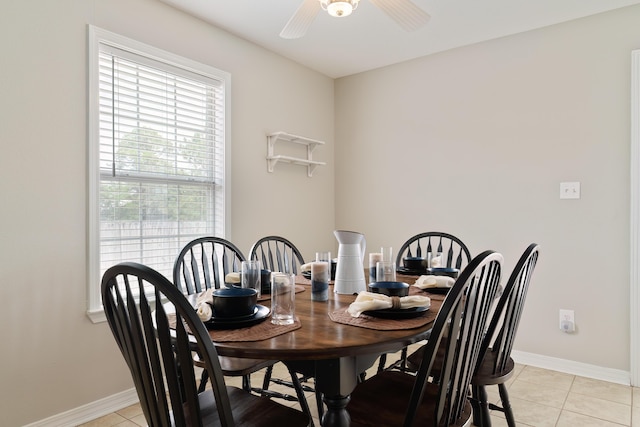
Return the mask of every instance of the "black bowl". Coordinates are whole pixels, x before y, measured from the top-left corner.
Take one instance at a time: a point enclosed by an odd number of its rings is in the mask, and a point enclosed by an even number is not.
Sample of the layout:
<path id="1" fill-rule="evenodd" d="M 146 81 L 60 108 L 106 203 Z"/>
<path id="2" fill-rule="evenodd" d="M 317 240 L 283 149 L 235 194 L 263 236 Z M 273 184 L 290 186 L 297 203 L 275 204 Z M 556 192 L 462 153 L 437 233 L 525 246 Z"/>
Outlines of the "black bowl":
<path id="1" fill-rule="evenodd" d="M 446 276 L 454 278 L 454 279 L 458 277 L 459 273 L 459 270 L 454 268 L 429 268 L 428 270 L 427 268 L 427 273 L 432 275 L 439 276 Z"/>
<path id="2" fill-rule="evenodd" d="M 419 257 L 404 257 L 403 260 L 403 264 L 406 269 L 413 270 L 424 270 L 427 266 L 427 261 L 425 258 Z"/>
<path id="3" fill-rule="evenodd" d="M 391 281 L 382 281 L 378 282 L 374 282 L 369 284 L 369 289 L 374 293 L 378 293 L 390 296 L 407 296 L 409 292 L 409 284 L 403 282 Z"/>
<path id="4" fill-rule="evenodd" d="M 231 288 L 216 289 L 213 293 L 213 317 L 220 318 L 229 318 L 247 316 L 253 314 L 257 301 L 257 292 L 255 289 L 231 287 Z"/>

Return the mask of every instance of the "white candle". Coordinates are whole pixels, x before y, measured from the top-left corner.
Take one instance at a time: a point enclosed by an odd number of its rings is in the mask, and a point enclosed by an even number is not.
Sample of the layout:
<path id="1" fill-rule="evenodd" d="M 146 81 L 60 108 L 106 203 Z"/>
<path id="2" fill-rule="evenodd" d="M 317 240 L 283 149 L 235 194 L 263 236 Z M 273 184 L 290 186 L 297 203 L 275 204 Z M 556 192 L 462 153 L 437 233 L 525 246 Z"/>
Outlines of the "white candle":
<path id="1" fill-rule="evenodd" d="M 311 282 L 312 288 L 311 299 L 314 301 L 326 301 L 328 297 L 329 269 L 329 262 L 311 262 Z"/>
<path id="2" fill-rule="evenodd" d="M 312 275 L 315 274 L 320 274 L 328 272 L 328 263 L 326 262 L 313 262 L 312 261 L 311 266 Z"/>

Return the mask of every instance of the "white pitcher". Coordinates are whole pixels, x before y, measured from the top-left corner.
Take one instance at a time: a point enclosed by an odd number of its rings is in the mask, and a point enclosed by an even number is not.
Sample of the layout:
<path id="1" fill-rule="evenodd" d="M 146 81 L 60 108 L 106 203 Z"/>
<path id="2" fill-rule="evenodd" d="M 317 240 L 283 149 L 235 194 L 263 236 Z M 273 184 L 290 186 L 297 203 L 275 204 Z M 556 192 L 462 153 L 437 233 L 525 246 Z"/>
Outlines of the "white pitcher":
<path id="1" fill-rule="evenodd" d="M 366 290 L 366 283 L 364 273 L 364 259 L 366 244 L 365 236 L 361 233 L 351 231 L 335 230 L 334 234 L 339 244 L 334 287 L 334 291 L 339 294 L 353 294 Z"/>

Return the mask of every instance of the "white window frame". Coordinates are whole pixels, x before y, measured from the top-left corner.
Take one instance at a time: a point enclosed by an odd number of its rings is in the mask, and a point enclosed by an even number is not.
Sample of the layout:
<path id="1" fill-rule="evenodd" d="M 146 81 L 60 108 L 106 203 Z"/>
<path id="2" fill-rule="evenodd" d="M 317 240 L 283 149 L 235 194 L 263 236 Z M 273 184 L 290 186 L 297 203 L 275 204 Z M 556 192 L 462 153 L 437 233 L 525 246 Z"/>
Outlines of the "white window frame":
<path id="1" fill-rule="evenodd" d="M 631 116 L 630 175 L 631 179 L 630 188 L 630 310 L 630 385 L 636 387 L 640 386 L 640 339 L 638 335 L 640 331 L 640 50 L 634 50 L 631 54 Z"/>
<path id="2" fill-rule="evenodd" d="M 223 230 L 224 236 L 228 236 L 230 212 L 230 122 L 230 97 L 231 75 L 215 68 L 165 51 L 94 26 L 88 25 L 88 32 L 88 83 L 88 234 L 88 272 L 87 289 L 88 303 L 87 316 L 95 323 L 105 321 L 100 292 L 100 211 L 99 207 L 100 189 L 99 82 L 99 55 L 101 45 L 114 47 L 138 56 L 167 64 L 167 67 L 176 67 L 223 82 L 224 88 L 224 107 L 225 111 L 223 136 L 224 146 L 224 181 L 222 185 L 223 216 L 222 223 L 217 229 Z M 217 191 L 216 198 L 220 197 Z"/>

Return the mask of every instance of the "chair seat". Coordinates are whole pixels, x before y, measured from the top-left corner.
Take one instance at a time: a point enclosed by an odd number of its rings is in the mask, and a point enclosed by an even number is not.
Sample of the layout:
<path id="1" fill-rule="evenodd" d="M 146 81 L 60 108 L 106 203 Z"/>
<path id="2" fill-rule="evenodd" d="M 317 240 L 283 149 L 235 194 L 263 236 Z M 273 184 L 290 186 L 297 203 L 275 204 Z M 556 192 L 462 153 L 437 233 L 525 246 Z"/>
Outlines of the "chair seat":
<path id="1" fill-rule="evenodd" d="M 277 403 L 267 398 L 253 395 L 235 387 L 227 387 L 230 402 L 234 420 L 236 426 L 264 427 L 281 426 L 305 426 L 309 425 L 309 419 L 305 414 L 297 410 Z M 199 395 L 199 400 L 201 411 L 202 426 L 213 427 L 221 426 L 215 403 L 213 393 L 209 389 Z"/>
<path id="2" fill-rule="evenodd" d="M 488 351 L 485 355 L 482 363 L 475 372 L 471 382 L 472 385 L 483 386 L 502 384 L 504 383 L 513 375 L 515 364 L 512 358 L 510 357 L 504 369 L 498 372 L 493 372 L 493 368 L 495 365 L 495 361 L 497 353 L 495 352 Z"/>
<path id="3" fill-rule="evenodd" d="M 226 376 L 244 376 L 270 366 L 276 363 L 274 360 L 241 358 L 222 356 L 218 356 L 223 373 Z M 199 358 L 197 354 L 194 357 L 194 365 L 199 367 L 204 368 L 204 364 Z"/>
<path id="4" fill-rule="evenodd" d="M 232 357 L 219 356 L 219 359 L 224 376 L 238 376 L 247 375 L 274 364 L 275 360 L 259 359 L 247 359 Z"/>
<path id="5" fill-rule="evenodd" d="M 351 419 L 351 427 L 380 426 L 390 427 L 403 425 L 408 403 L 415 381 L 415 376 L 396 371 L 384 371 L 372 377 L 356 387 L 351 396 L 351 401 L 347 406 Z M 435 426 L 435 402 L 439 387 L 435 384 L 427 384 L 422 404 L 420 405 L 416 418 L 416 425 Z M 466 401 L 463 411 L 463 415 L 454 426 L 468 425 L 471 419 L 472 409 L 470 403 Z"/>

